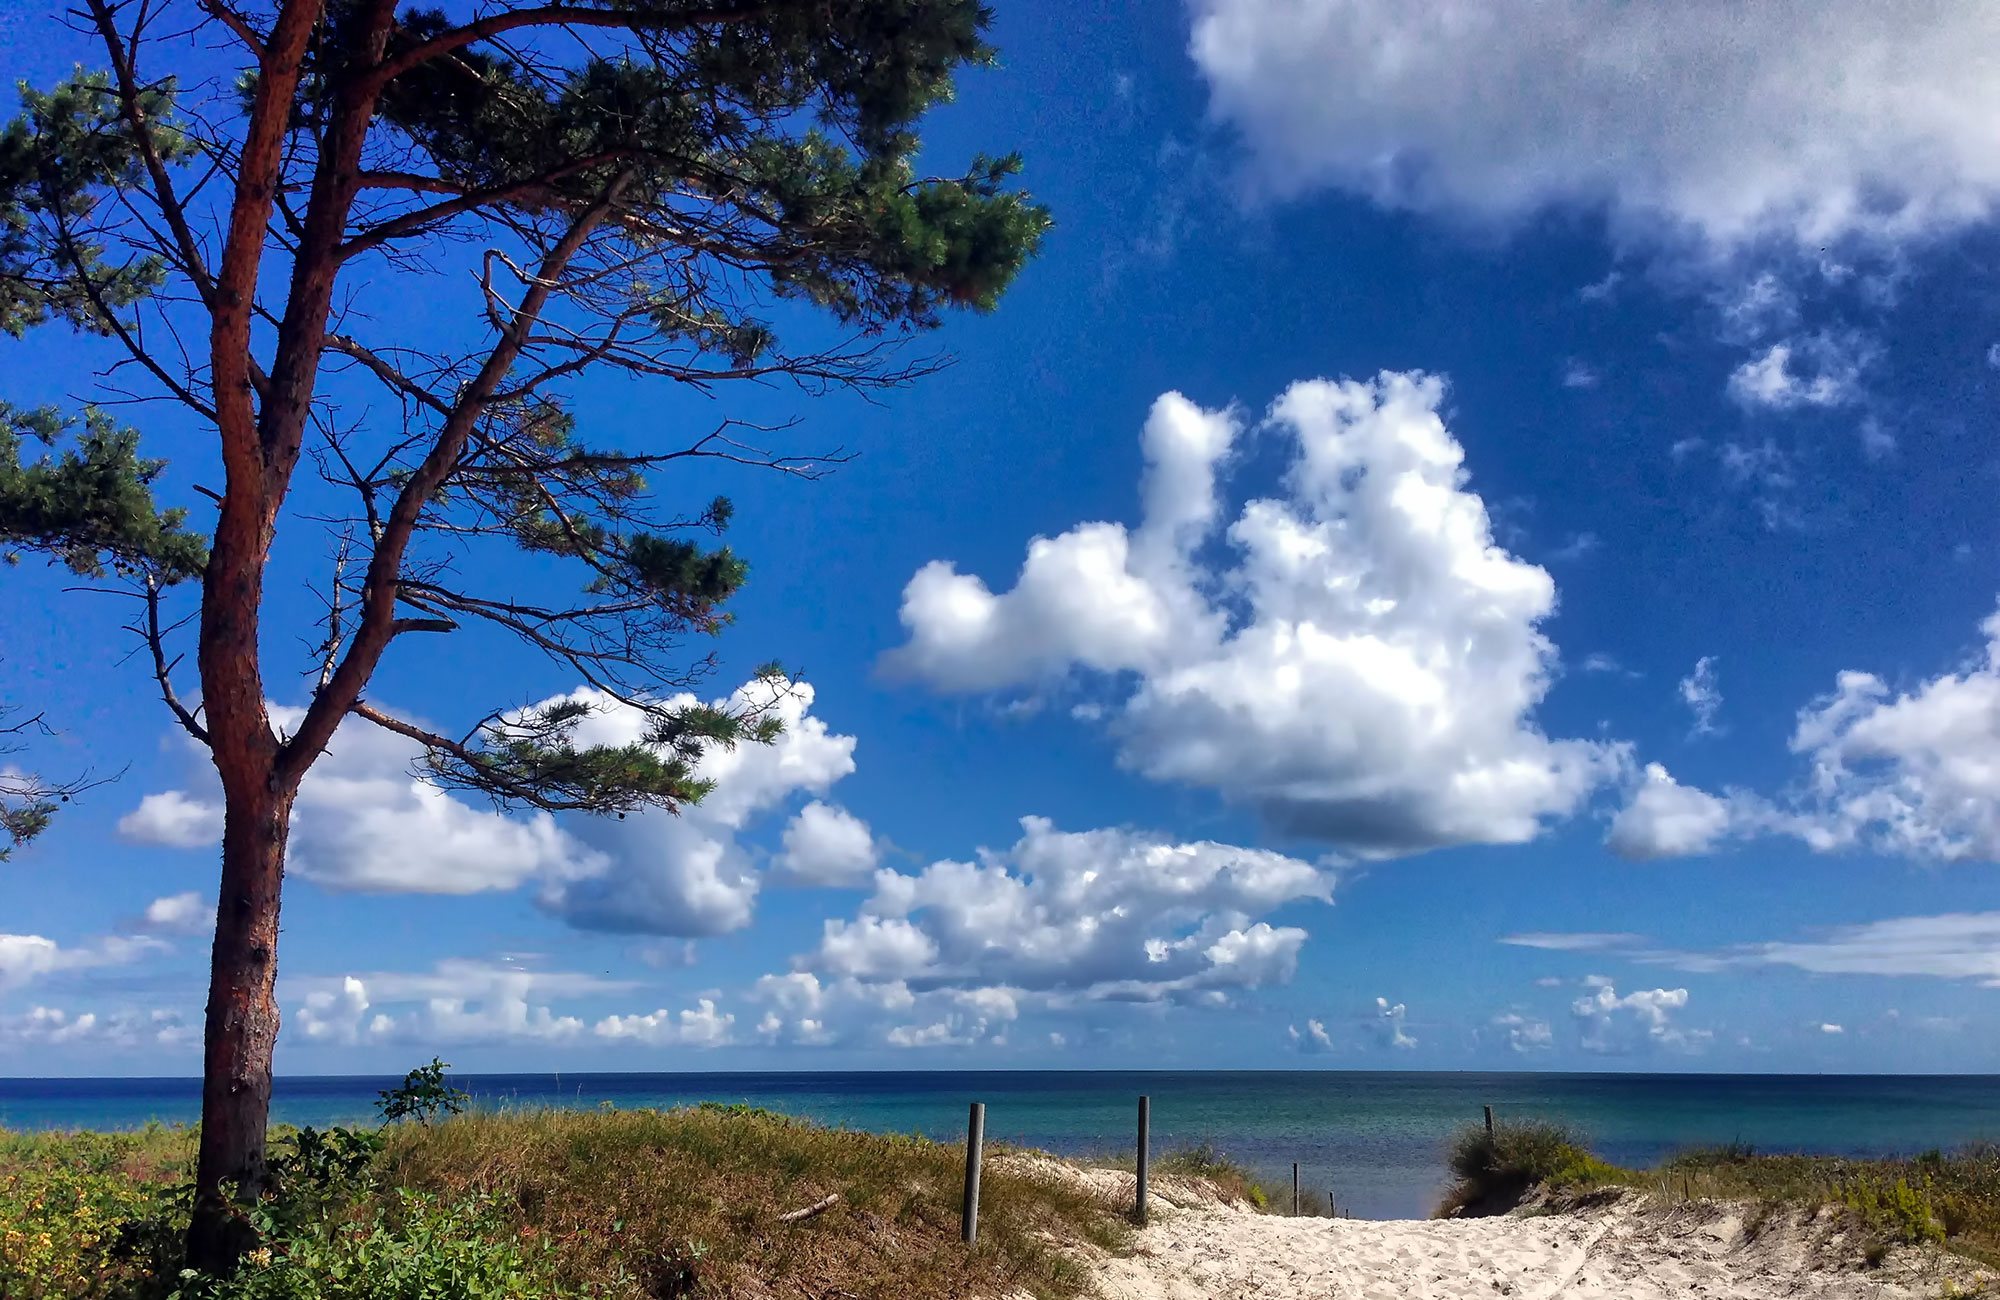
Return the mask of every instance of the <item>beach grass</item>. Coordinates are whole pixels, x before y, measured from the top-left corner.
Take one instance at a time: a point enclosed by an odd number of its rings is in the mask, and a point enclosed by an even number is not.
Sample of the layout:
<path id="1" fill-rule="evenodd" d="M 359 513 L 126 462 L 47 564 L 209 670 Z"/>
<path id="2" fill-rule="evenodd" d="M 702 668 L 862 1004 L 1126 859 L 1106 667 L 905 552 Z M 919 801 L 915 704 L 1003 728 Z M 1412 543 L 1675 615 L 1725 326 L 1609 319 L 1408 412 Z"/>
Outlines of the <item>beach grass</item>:
<path id="1" fill-rule="evenodd" d="M 1867 1239 L 1866 1253 L 1878 1259 L 1893 1244 L 1937 1244 L 1988 1266 L 2000 1266 L 2000 1144 L 1976 1144 L 1950 1152 L 1931 1150 L 1914 1156 L 1872 1159 L 1761 1153 L 1741 1143 L 1681 1151 L 1651 1170 L 1624 1169 L 1600 1160 L 1574 1132 L 1554 1123 L 1530 1120 L 1498 1123 L 1490 1135 L 1483 1125 L 1470 1125 L 1452 1138 L 1448 1154 L 1455 1180 L 1438 1209 L 1439 1216 L 1506 1212 L 1537 1191 L 1574 1195 L 1606 1187 L 1633 1187 L 1668 1201 L 1708 1200 L 1750 1202 L 1759 1217 L 1781 1208 L 1839 1208 L 1851 1214 Z"/>
<path id="2" fill-rule="evenodd" d="M 193 1147 L 188 1129 L 154 1129 L 132 1134 L 0 1134 L 0 1295 L 10 1300 L 158 1300 L 179 1288 L 186 1300 L 350 1300 L 428 1296 L 722 1297 L 1023 1295 L 1064 1300 L 1087 1289 L 1078 1249 L 1119 1250 L 1132 1232 L 1124 1210 L 1079 1181 L 1039 1175 L 1032 1163 L 988 1159 L 976 1247 L 959 1241 L 963 1154 L 955 1144 L 829 1128 L 746 1106 L 709 1105 L 670 1111 L 627 1110 L 483 1112 L 385 1129 L 359 1166 L 345 1172 L 323 1161 L 258 1211 L 266 1245 L 231 1283 L 179 1279 L 174 1253 Z"/>

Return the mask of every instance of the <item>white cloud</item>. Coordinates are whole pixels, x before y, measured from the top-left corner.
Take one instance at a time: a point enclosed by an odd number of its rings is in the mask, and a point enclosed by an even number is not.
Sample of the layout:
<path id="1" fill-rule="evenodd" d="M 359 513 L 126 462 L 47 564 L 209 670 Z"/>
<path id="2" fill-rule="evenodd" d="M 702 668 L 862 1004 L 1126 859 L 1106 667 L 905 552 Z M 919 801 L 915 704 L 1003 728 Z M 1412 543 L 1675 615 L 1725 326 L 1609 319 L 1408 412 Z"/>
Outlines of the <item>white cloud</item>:
<path id="1" fill-rule="evenodd" d="M 288 982 L 284 995 L 296 999 L 294 1022 L 307 1039 L 344 1043 L 390 1041 L 420 1044 L 566 1041 L 582 1035 L 585 1023 L 575 1015 L 559 1014 L 549 1004 L 557 999 L 626 992 L 631 984 L 575 972 L 545 971 L 524 966 L 463 959 L 446 959 L 426 972 L 377 972 L 331 978 L 308 977 Z"/>
<path id="2" fill-rule="evenodd" d="M 158 898 L 149 903 L 139 920 L 138 927 L 151 932 L 177 934 L 199 934 L 213 923 L 215 906 L 195 890 Z"/>
<path id="3" fill-rule="evenodd" d="M 1808 763 L 1805 781 L 1778 801 L 1735 791 L 1723 798 L 1681 785 L 1652 764 L 1631 802 L 1612 823 L 1611 846 L 1631 857 L 1654 857 L 1708 851 L 1726 836 L 1789 835 L 1822 852 L 1857 848 L 1901 856 L 1950 862 L 2000 860 L 2000 613 L 1980 624 L 1987 643 L 1981 656 L 1961 667 L 1897 692 L 1875 674 L 1848 670 L 1837 675 L 1835 689 L 1800 711 L 1789 748 Z"/>
<path id="4" fill-rule="evenodd" d="M 220 804 L 195 799 L 179 791 L 167 791 L 145 795 L 135 809 L 120 819 L 116 826 L 121 835 L 138 842 L 181 848 L 197 848 L 219 843 L 222 831 L 223 811 Z"/>
<path id="5" fill-rule="evenodd" d="M 1305 1053 L 1322 1053 L 1332 1051 L 1334 1046 L 1331 1036 L 1324 1023 L 1317 1019 L 1307 1019 L 1304 1033 L 1295 1025 L 1287 1026 L 1287 1038 L 1294 1048 Z"/>
<path id="6" fill-rule="evenodd" d="M 60 1046 L 78 1044 L 115 1049 L 179 1047 L 193 1042 L 193 1036 L 179 1013 L 168 1010 L 71 1013 L 59 1008 L 36 1006 L 21 1015 L 0 1018 L 0 1042 L 23 1046 Z"/>
<path id="7" fill-rule="evenodd" d="M 1467 487 L 1462 450 L 1438 417 L 1444 384 L 1423 374 L 1384 374 L 1372 383 L 1313 381 L 1294 385 L 1273 405 L 1267 424 L 1295 445 L 1283 499 L 1251 500 L 1226 532 L 1236 564 L 1206 558 L 1223 514 L 1217 480 L 1242 429 L 1230 412 L 1202 412 L 1174 393 L 1160 399 L 1146 425 L 1142 524 L 1090 523 L 1033 544 L 1014 588 L 1001 594 L 941 561 L 926 565 L 906 587 L 901 614 L 910 639 L 888 662 L 946 691 L 1031 687 L 1071 672 L 1095 672 L 1129 694 L 1105 718 L 1125 765 L 1155 780 L 1208 786 L 1258 807 L 1276 827 L 1374 856 L 1459 844 L 1527 842 L 1627 766 L 1624 745 L 1544 736 L 1532 719 L 1549 685 L 1556 652 L 1539 628 L 1555 607 L 1550 575 L 1498 546 L 1484 502 Z"/>
<path id="8" fill-rule="evenodd" d="M 2000 989 L 2000 911 L 1892 918 L 1836 928 L 1814 939 L 1749 944 L 1720 955 L 1720 960 L 1733 965 L 1782 965 L 1818 974 L 1860 974 L 1882 976 L 1920 976 L 1973 980 Z"/>
<path id="9" fill-rule="evenodd" d="M 1524 1016 L 1518 1013 L 1504 1013 L 1493 1018 L 1492 1024 L 1507 1031 L 1508 1046 L 1514 1052 L 1524 1054 L 1550 1049 L 1553 1045 L 1553 1033 L 1551 1025 L 1547 1021 Z"/>
<path id="10" fill-rule="evenodd" d="M 619 819 L 573 815 L 508 815 L 445 792 L 415 776 L 421 751 L 406 739 L 356 720 L 343 725 L 300 789 L 290 838 L 287 869 L 334 889 L 459 895 L 535 885 L 543 907 L 582 928 L 677 936 L 706 936 L 742 928 L 752 915 L 762 879 L 738 834 L 800 793 L 819 794 L 853 770 L 854 737 L 833 734 L 810 710 L 815 694 L 808 684 L 751 682 L 718 703 L 737 709 L 762 708 L 785 724 L 777 743 L 711 749 L 698 764 L 696 776 L 716 782 L 706 799 L 675 814 L 649 809 Z M 182 846 L 212 838 L 220 824 L 212 774 L 202 764 L 197 789 L 148 795 L 120 827 L 131 838 Z M 584 701 L 593 708 L 574 736 L 579 745 L 638 743 L 646 723 L 639 711 L 587 689 L 558 698 Z M 272 709 L 281 726 L 297 722 L 298 709 Z M 693 704 L 694 696 L 680 696 L 669 704 Z"/>
<path id="11" fill-rule="evenodd" d="M 674 1013 L 662 1008 L 646 1015 L 606 1016 L 592 1029 L 596 1036 L 612 1040 L 629 1039 L 649 1045 L 670 1045 L 700 1047 L 713 1047 L 729 1044 L 735 1018 L 733 1014 L 719 1012 L 714 999 L 700 998 L 695 1007 Z"/>
<path id="12" fill-rule="evenodd" d="M 1743 407 L 1792 410 L 1804 407 L 1835 407 L 1855 401 L 1860 394 L 1859 377 L 1874 356 L 1874 348 L 1855 335 L 1822 334 L 1799 337 L 1771 344 L 1763 353 L 1741 364 L 1729 377 L 1728 392 Z"/>
<path id="13" fill-rule="evenodd" d="M 100 967 L 130 964 L 167 948 L 164 943 L 152 937 L 102 936 L 80 946 L 65 947 L 44 935 L 0 934 L 0 992 L 16 989 L 53 974 Z"/>
<path id="14" fill-rule="evenodd" d="M 1112 1000 L 1182 999 L 1286 981 L 1306 932 L 1252 919 L 1288 902 L 1330 899 L 1332 876 L 1314 866 L 1276 853 L 1208 842 L 1180 843 L 1133 831 L 1061 832 L 1043 818 L 1022 818 L 1023 837 L 1006 853 L 982 852 L 977 862 L 937 861 L 916 875 L 878 871 L 873 894 L 856 919 L 826 921 L 822 943 L 804 964 L 836 976 L 968 988 L 1002 985 L 1040 991 L 1065 990 Z"/>
<path id="15" fill-rule="evenodd" d="M 2000 859 L 2000 613 L 1981 623 L 1988 642 L 1982 660 L 1898 694 L 1872 673 L 1839 673 L 1835 691 L 1801 711 L 1790 747 L 1811 763 L 1807 805 L 1781 825 L 1819 850 L 1861 845 L 1886 852 L 1948 861 Z"/>
<path id="16" fill-rule="evenodd" d="M 1577 358 L 1569 358 L 1564 365 L 1560 381 L 1564 387 L 1574 389 L 1587 389 L 1596 387 L 1600 381 L 1599 375 L 1589 365 Z"/>
<path id="17" fill-rule="evenodd" d="M 1641 940 L 1642 936 L 1619 932 L 1525 932 L 1504 936 L 1498 941 L 1504 944 L 1553 951 L 1596 951 L 1620 948 Z"/>
<path id="18" fill-rule="evenodd" d="M 1409 1050 L 1418 1046 L 1418 1040 L 1406 1032 L 1406 1005 L 1400 1002 L 1392 1005 L 1385 997 L 1377 997 L 1375 1001 L 1376 1011 L 1374 1016 L 1363 1024 L 1382 1047 L 1400 1050 Z"/>
<path id="19" fill-rule="evenodd" d="M 783 848 L 777 860 L 778 867 L 790 879 L 805 883 L 834 886 L 867 884 L 879 856 L 867 824 L 845 810 L 816 800 L 807 803 L 795 816 L 783 835 Z"/>
<path id="20" fill-rule="evenodd" d="M 1715 719 L 1722 702 L 1715 666 L 1715 656 L 1701 656 L 1690 674 L 1679 682 L 1678 689 L 1680 698 L 1693 715 L 1693 735 L 1698 736 L 1717 734 L 1717 728 Z"/>
<path id="21" fill-rule="evenodd" d="M 1395 4 L 1372 0 L 1195 0 L 1190 52 L 1210 91 L 1212 114 L 1241 131 L 1263 186 L 1282 195 L 1332 185 L 1392 206 L 1512 224 L 1553 205 L 1604 208 L 1624 236 L 1687 238 L 1726 251 L 1772 236 L 1809 251 L 1849 236 L 1885 242 L 1951 230 L 1988 216 L 2000 191 L 2000 156 L 1990 146 L 2000 95 L 1983 53 L 2000 44 L 2000 12 L 1983 5 L 1936 6 L 1904 0 L 1692 0 L 1667 6 L 1552 0 L 1524 13 L 1480 0 Z"/>
<path id="22" fill-rule="evenodd" d="M 1660 763 L 1646 764 L 1643 778 L 1626 806 L 1613 818 L 1606 841 L 1613 851 L 1629 859 L 1642 860 L 1707 853 L 1729 834 L 1737 816 L 1729 801 L 1677 782 Z"/>
<path id="23" fill-rule="evenodd" d="M 1585 981 L 1592 991 L 1573 1002 L 1572 1013 L 1580 1028 L 1579 1045 L 1587 1052 L 1621 1054 L 1658 1047 L 1685 1050 L 1698 1046 L 1710 1036 L 1706 1031 L 1687 1031 L 1673 1023 L 1672 1015 L 1688 1006 L 1689 995 L 1686 988 L 1639 990 L 1620 997 L 1611 980 L 1596 975 Z"/>
<path id="24" fill-rule="evenodd" d="M 1836 1023 L 1823 1023 L 1818 1027 L 1822 1033 L 1828 1035 L 1840 1035 L 1845 1033 L 1844 1026 Z"/>

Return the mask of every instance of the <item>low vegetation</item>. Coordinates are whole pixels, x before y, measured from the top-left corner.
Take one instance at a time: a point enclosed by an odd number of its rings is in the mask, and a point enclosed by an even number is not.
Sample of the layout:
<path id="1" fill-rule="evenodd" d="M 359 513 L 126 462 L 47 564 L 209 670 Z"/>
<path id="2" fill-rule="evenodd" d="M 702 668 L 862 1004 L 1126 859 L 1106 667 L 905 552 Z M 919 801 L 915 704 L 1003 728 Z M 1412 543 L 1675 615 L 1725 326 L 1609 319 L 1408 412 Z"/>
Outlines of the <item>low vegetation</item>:
<path id="1" fill-rule="evenodd" d="M 182 1273 L 178 1258 L 195 1142 L 191 1130 L 157 1127 L 133 1133 L 0 1134 L 0 1300 L 483 1300 L 487 1297 L 947 1297 L 1023 1293 L 1055 1300 L 1081 1293 L 1086 1280 L 1067 1247 L 1119 1248 L 1131 1230 L 1123 1211 L 1083 1186 L 990 1161 L 983 1188 L 978 1246 L 959 1244 L 962 1151 L 927 1140 L 830 1129 L 749 1107 L 707 1105 L 686 1110 L 424 1114 L 376 1132 L 293 1130 L 279 1136 L 279 1187 L 255 1212 L 263 1244 L 231 1280 Z"/>
<path id="2" fill-rule="evenodd" d="M 1439 1209 L 1440 1215 L 1496 1213 L 1512 1209 L 1535 1191 L 1576 1194 L 1611 1186 L 1633 1187 L 1669 1200 L 1725 1200 L 1753 1202 L 1767 1212 L 1784 1207 L 1840 1207 L 1854 1215 L 1876 1259 L 1892 1244 L 1937 1244 L 1990 1266 L 2000 1266 L 2000 1144 L 1978 1144 L 1950 1153 L 1933 1150 L 1912 1157 L 1871 1159 L 1758 1153 L 1742 1143 L 1683 1151 L 1651 1170 L 1627 1170 L 1600 1160 L 1570 1130 L 1542 1121 L 1499 1123 L 1490 1135 L 1482 1124 L 1468 1127 L 1451 1140 L 1450 1163 L 1455 1179 Z"/>

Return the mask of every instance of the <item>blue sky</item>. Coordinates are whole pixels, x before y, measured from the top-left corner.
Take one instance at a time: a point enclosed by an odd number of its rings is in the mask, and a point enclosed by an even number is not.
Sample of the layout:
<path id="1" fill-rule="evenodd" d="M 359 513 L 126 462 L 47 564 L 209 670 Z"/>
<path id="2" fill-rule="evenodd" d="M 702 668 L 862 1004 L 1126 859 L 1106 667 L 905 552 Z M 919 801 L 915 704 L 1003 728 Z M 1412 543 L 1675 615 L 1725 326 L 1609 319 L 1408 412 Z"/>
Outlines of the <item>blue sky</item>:
<path id="1" fill-rule="evenodd" d="M 736 414 L 801 418 L 784 449 L 860 453 L 821 483 L 707 469 L 659 485 L 670 498 L 729 493 L 752 578 L 702 694 L 723 697 L 771 657 L 802 674 L 786 741 L 719 761 L 712 803 L 681 821 L 510 818 L 412 785 L 405 751 L 344 730 L 301 798 L 284 915 L 281 1072 L 391 1071 L 438 1053 L 465 1069 L 1272 1067 L 2000 1071 L 2000 627 L 1993 400 L 2000 391 L 1999 105 L 1972 52 L 2000 36 L 1991 15 L 1919 23 L 1880 3 L 1658 9 L 1571 1 L 1498 25 L 1483 5 L 1254 0 L 1076 6 L 1009 0 L 997 7 L 1002 67 L 970 77 L 926 131 L 941 168 L 980 149 L 1019 148 L 1057 229 L 998 313 L 945 329 L 955 366 L 877 404 L 767 392 L 728 406 L 607 379 L 574 390 L 585 423 L 631 441 Z M 64 592 L 65 575 L 23 564 L 0 583 L 0 699 L 43 707 L 62 730 L 31 755 L 48 771 L 123 770 L 0 872 L 0 1070 L 27 1074 L 194 1073 L 215 865 L 211 780 L 145 687 L 116 600 Z M 578 686 L 507 646 L 442 638 L 392 657 L 371 694 L 447 726 Z M 274 703 L 296 707 L 323 535 L 294 519 L 272 585 Z M 101 398 L 94 347 L 52 334 L 0 345 L 8 401 Z M 44 84 L 90 53 L 10 4 L 0 21 L 9 72 Z M 178 502 L 215 470 L 201 433 L 166 416 L 146 429 Z M 439 311 L 402 297 L 370 322 L 379 331 L 434 328 Z"/>

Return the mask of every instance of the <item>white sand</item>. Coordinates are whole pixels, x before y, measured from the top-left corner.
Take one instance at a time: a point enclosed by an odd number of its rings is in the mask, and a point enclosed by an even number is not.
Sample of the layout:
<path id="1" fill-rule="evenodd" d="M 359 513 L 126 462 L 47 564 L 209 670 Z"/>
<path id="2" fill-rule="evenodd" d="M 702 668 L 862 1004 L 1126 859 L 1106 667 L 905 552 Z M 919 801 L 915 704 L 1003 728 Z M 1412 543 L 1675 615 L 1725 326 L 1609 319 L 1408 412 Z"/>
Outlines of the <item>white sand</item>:
<path id="1" fill-rule="evenodd" d="M 1967 1289 L 1981 1280 L 1978 1271 L 1936 1250 L 1897 1249 L 1876 1269 L 1863 1266 L 1859 1245 L 1844 1234 L 1838 1214 L 1778 1214 L 1746 1233 L 1742 1207 L 1705 1203 L 1663 1206 L 1635 1193 L 1580 1211 L 1446 1221 L 1370 1221 L 1283 1217 L 1218 1203 L 1202 1189 L 1165 1179 L 1154 1195 L 1155 1213 L 1129 1256 L 1092 1260 L 1102 1300 L 1487 1300 L 1491 1298 L 1606 1300 L 1833 1298 L 1837 1300 L 1936 1300 L 1949 1278 Z M 1092 1172 L 1087 1179 L 1110 1195 L 1130 1196 L 1131 1175 Z"/>

